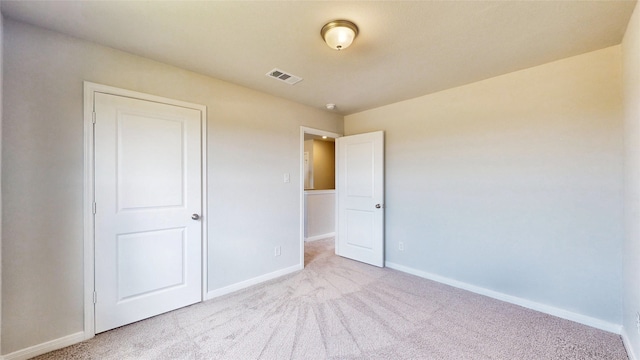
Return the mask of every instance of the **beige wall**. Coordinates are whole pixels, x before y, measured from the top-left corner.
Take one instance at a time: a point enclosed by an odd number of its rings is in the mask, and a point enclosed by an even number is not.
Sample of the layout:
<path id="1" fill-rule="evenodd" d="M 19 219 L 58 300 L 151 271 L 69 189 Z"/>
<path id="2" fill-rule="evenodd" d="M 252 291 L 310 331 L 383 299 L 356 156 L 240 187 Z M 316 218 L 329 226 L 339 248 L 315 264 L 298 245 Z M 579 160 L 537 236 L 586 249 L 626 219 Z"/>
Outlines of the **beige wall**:
<path id="1" fill-rule="evenodd" d="M 625 238 L 623 255 L 624 269 L 623 294 L 624 307 L 623 316 L 624 335 L 629 340 L 627 344 L 631 346 L 628 350 L 634 354 L 637 360 L 640 355 L 640 338 L 636 326 L 636 313 L 640 312 L 640 8 L 636 4 L 636 8 L 628 26 L 622 45 L 623 59 L 625 148 Z"/>
<path id="2" fill-rule="evenodd" d="M 622 192 L 623 154 L 621 46 L 612 47 L 345 117 L 345 135 L 380 130 L 385 130 L 386 207 L 385 217 L 386 261 L 423 273 L 448 279 L 543 306 L 548 310 L 568 313 L 577 318 L 615 331 L 621 322 L 623 206 Z M 397 249 L 400 241 L 404 242 L 404 252 Z"/>
<path id="3" fill-rule="evenodd" d="M 301 125 L 333 132 L 342 132 L 342 116 L 311 108 L 181 69 L 9 20 L 5 20 L 4 85 L 4 120 L 2 126 L 2 203 L 3 209 L 2 226 L 2 354 L 8 353 L 81 331 L 83 321 L 83 80 L 205 105 L 208 109 L 208 213 L 209 239 L 208 290 L 214 290 L 299 264 L 300 244 L 299 134 Z M 274 246 L 281 246 L 282 256 L 273 257 Z M 291 174 L 291 183 L 283 183 L 283 173 Z"/>
<path id="4" fill-rule="evenodd" d="M 308 164 L 305 170 L 304 187 L 306 189 L 313 189 L 313 184 L 314 180 L 313 175 L 313 146 L 314 140 L 304 140 L 304 151 L 308 157 Z"/>
<path id="5" fill-rule="evenodd" d="M 335 189 L 335 143 L 327 141 L 312 139 L 304 141 L 304 151 L 309 154 L 309 182 L 305 177 L 305 189 L 322 190 Z"/>
<path id="6" fill-rule="evenodd" d="M 335 189 L 335 143 L 333 142 L 318 140 L 313 140 L 313 163 L 314 185 L 315 190 Z"/>

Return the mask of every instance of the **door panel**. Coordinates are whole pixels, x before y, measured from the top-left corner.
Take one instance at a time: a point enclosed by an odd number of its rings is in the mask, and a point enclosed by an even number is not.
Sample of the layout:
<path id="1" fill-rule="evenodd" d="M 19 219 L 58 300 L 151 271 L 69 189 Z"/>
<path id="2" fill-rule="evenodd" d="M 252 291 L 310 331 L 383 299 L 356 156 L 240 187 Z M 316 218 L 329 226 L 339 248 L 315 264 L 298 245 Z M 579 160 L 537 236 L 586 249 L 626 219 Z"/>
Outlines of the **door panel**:
<path id="1" fill-rule="evenodd" d="M 372 133 L 362 134 L 338 138 L 336 142 L 336 157 L 338 172 L 338 206 L 336 246 L 336 254 L 380 267 L 384 266 L 384 158 L 384 135 L 382 131 Z"/>
<path id="2" fill-rule="evenodd" d="M 120 96 L 95 93 L 95 200 L 96 204 L 95 227 L 95 285 L 97 296 L 95 311 L 96 333 L 104 331 L 200 301 L 202 297 L 201 278 L 202 230 L 201 221 L 191 219 L 192 214 L 200 214 L 202 209 L 201 158 L 201 112 L 193 109 Z"/>
<path id="3" fill-rule="evenodd" d="M 134 114 L 123 113 L 118 116 L 118 164 L 117 168 L 118 180 L 117 189 L 119 210 L 154 207 L 182 206 L 184 202 L 184 191 L 183 181 L 184 177 L 183 160 L 183 139 L 184 133 L 181 121 L 150 118 Z"/>
<path id="4" fill-rule="evenodd" d="M 373 164 L 373 144 L 369 142 L 363 142 L 365 143 L 346 144 L 344 151 L 346 170 L 345 176 L 347 196 L 353 199 L 357 197 L 365 199 L 369 199 L 373 197 L 373 173 L 374 169 Z"/>
<path id="5" fill-rule="evenodd" d="M 172 287 L 185 285 L 184 273 L 185 265 L 185 236 L 183 228 L 156 231 L 149 231 L 131 234 L 117 235 L 118 299 L 128 300 L 138 296 L 147 295 L 153 292 L 163 291 Z M 164 251 L 155 251 L 160 248 Z M 139 254 L 146 254 L 140 257 Z"/>
<path id="6" fill-rule="evenodd" d="M 349 209 L 345 209 L 345 224 L 347 231 L 345 239 L 347 241 L 347 245 L 360 247 L 364 249 L 373 249 L 373 239 L 374 233 L 373 231 L 375 223 L 374 214 L 369 211 L 364 211 Z"/>

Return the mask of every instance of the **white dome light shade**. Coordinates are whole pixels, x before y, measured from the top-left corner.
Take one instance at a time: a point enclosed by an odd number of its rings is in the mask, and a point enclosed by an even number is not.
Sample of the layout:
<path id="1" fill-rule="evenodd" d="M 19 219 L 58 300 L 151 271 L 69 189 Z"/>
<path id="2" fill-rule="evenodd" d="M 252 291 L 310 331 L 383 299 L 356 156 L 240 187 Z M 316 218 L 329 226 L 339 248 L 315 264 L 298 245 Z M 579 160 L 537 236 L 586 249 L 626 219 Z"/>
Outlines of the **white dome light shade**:
<path id="1" fill-rule="evenodd" d="M 336 50 L 340 50 L 345 49 L 351 45 L 358 33 L 358 27 L 352 22 L 345 20 L 336 20 L 325 24 L 321 31 L 321 34 L 328 46 Z"/>

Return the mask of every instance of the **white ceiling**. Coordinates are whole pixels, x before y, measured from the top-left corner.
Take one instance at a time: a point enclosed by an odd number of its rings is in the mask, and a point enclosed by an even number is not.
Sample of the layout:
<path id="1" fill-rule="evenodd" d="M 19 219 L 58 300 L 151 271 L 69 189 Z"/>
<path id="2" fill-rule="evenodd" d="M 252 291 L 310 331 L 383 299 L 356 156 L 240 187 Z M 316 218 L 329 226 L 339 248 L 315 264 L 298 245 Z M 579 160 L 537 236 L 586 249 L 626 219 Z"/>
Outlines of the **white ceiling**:
<path id="1" fill-rule="evenodd" d="M 118 1 L 2 1 L 1 10 L 5 16 L 187 69 L 322 109 L 326 103 L 337 103 L 336 113 L 348 114 L 423 95 L 575 55 L 619 44 L 636 1 L 601 1 Z M 360 33 L 350 48 L 339 52 L 326 46 L 320 36 L 320 29 L 325 23 L 336 19 L 349 19 L 358 25 Z M 293 86 L 265 77 L 266 73 L 276 67 L 305 79 Z"/>

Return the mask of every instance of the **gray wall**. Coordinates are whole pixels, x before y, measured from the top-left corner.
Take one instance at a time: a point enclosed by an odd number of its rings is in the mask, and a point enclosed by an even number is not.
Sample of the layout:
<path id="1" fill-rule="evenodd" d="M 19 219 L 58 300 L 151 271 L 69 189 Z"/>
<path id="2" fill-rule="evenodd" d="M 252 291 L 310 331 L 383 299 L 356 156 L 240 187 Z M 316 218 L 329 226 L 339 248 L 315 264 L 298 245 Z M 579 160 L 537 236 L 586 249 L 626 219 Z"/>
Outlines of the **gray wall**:
<path id="1" fill-rule="evenodd" d="M 346 117 L 346 133 L 386 130 L 387 211 L 387 261 L 618 324 L 622 323 L 636 355 L 640 354 L 640 339 L 635 328 L 635 312 L 640 310 L 640 109 L 640 14 L 637 8 L 622 45 Z M 1 147 L 2 214 L 1 253 L 1 354 L 5 354 L 82 330 L 82 198 L 83 152 L 82 81 L 86 80 L 206 105 L 209 112 L 209 291 L 298 264 L 299 202 L 299 125 L 342 133 L 341 117 L 170 66 L 5 19 L 4 24 L 4 77 L 0 95 L 2 120 Z M 622 88 L 625 96 L 626 236 L 623 242 L 622 207 Z M 272 257 L 275 245 L 282 245 L 282 257 Z M 282 184 L 283 172 L 291 173 L 291 184 Z M 406 251 L 398 252 L 397 241 L 404 241 Z M 621 78 L 620 62 L 626 67 Z"/>
<path id="2" fill-rule="evenodd" d="M 4 87 L 4 115 L 2 145 L 2 205 L 4 209 L 2 235 L 2 351 L 3 355 L 83 330 L 83 80 L 205 105 L 208 109 L 208 142 L 209 240 L 209 291 L 299 264 L 300 249 L 299 133 L 301 125 L 342 133 L 342 117 L 167 65 L 9 20 L 5 20 Z M 282 257 L 273 257 L 274 246 L 282 246 Z M 291 173 L 291 183 L 283 184 L 283 173 Z"/>
<path id="3" fill-rule="evenodd" d="M 625 220 L 624 267 L 623 297 L 624 301 L 623 322 L 624 330 L 623 335 L 627 337 L 632 351 L 637 359 L 640 354 L 640 336 L 636 327 L 636 313 L 640 311 L 640 7 L 636 7 L 627 29 L 622 46 L 623 52 L 624 95 L 625 157 Z"/>
<path id="4" fill-rule="evenodd" d="M 2 236 L 2 173 L 2 158 L 1 154 L 2 148 L 2 131 L 3 105 L 2 107 L 3 99 L 3 75 L 4 33 L 4 19 L 0 11 L 0 354 L 2 354 L 2 345 L 1 341 L 2 337 L 2 297 Z"/>
<path id="5" fill-rule="evenodd" d="M 377 130 L 385 130 L 386 154 L 386 261 L 416 270 L 574 313 L 616 326 L 621 323 L 623 215 L 623 156 L 621 48 L 616 46 L 345 117 L 346 135 Z M 404 251 L 397 250 L 399 241 L 404 242 Z"/>

